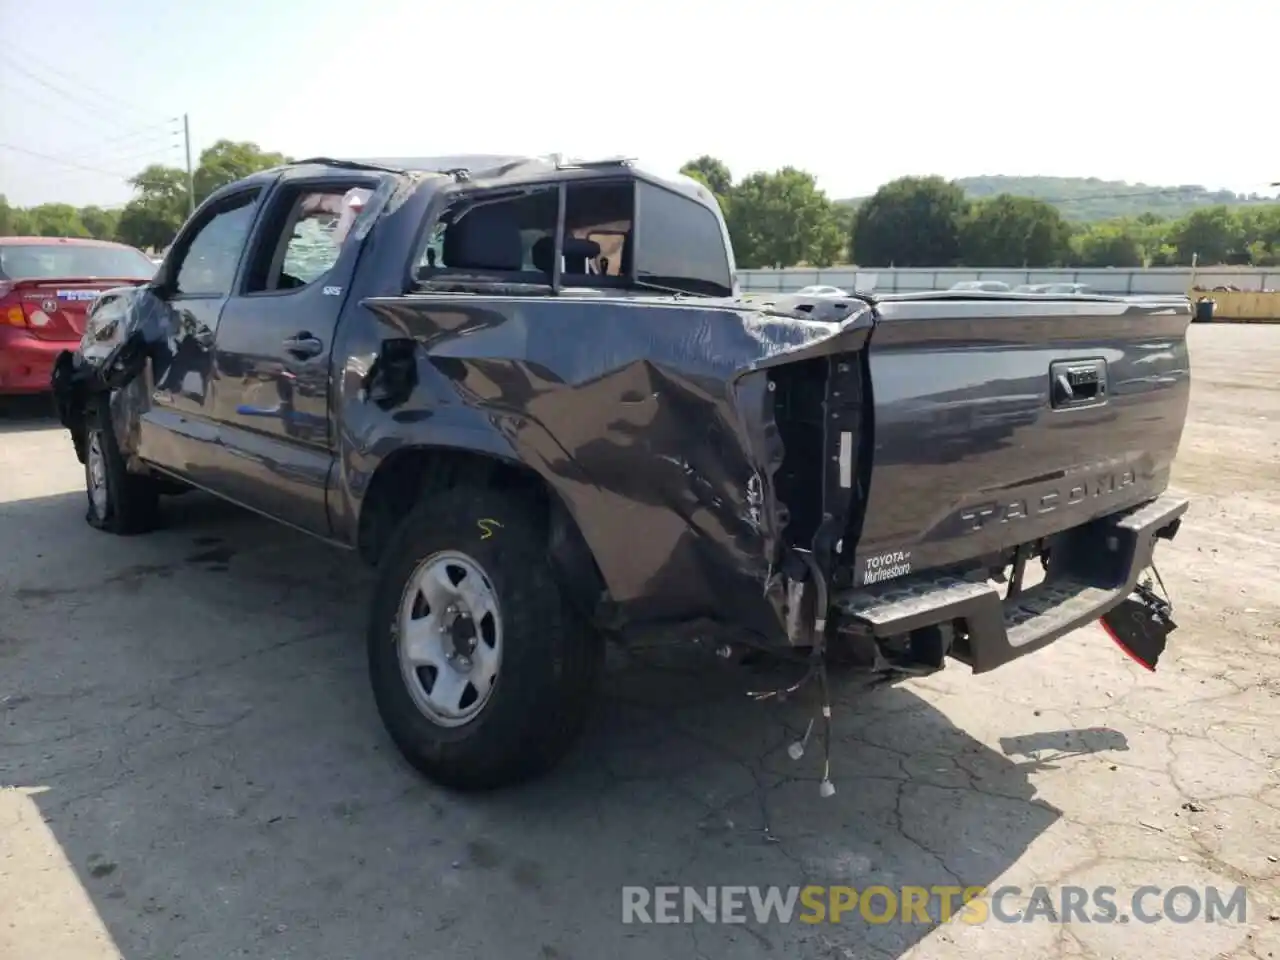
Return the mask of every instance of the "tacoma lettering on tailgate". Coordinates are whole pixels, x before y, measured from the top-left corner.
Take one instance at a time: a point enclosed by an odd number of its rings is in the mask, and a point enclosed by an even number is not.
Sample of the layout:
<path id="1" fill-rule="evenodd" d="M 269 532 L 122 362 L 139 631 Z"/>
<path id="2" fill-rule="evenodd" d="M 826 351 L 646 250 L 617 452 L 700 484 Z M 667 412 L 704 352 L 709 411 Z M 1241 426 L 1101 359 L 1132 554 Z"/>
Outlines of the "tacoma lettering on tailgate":
<path id="1" fill-rule="evenodd" d="M 1063 506 L 1073 506 L 1090 499 L 1113 496 L 1122 492 L 1136 482 L 1136 472 L 1130 469 L 1119 473 L 1109 473 L 1085 482 L 1077 482 L 1057 489 L 1049 490 L 1034 498 L 1016 498 L 1008 501 L 988 504 L 963 511 L 959 518 L 970 532 L 980 530 L 992 522 L 1007 523 L 1049 513 Z"/>

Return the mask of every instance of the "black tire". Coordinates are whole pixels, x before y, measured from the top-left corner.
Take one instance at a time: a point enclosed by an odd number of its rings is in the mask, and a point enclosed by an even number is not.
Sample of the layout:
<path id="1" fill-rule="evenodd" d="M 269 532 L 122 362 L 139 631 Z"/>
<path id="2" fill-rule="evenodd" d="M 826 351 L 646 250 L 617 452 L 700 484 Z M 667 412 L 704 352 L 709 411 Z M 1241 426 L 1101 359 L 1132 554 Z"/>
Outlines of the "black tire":
<path id="1" fill-rule="evenodd" d="M 561 760 L 580 733 L 592 704 L 602 670 L 604 649 L 603 640 L 576 612 L 559 588 L 548 559 L 545 529 L 538 505 L 527 496 L 487 488 L 428 495 L 402 522 L 381 556 L 368 636 L 369 667 L 376 704 L 383 721 L 398 749 L 413 766 L 436 783 L 461 790 L 482 790 L 517 784 L 546 772 Z M 399 614 L 410 580 L 423 562 L 441 551 L 459 552 L 478 564 L 492 589 L 501 622 L 501 662 L 489 697 L 474 718 L 460 726 L 441 725 L 418 706 L 401 665 Z"/>
<path id="2" fill-rule="evenodd" d="M 86 520 L 94 528 L 119 535 L 131 535 L 146 532 L 154 528 L 158 521 L 159 484 L 154 478 L 128 471 L 115 437 L 108 410 L 103 406 L 96 406 L 86 413 L 85 453 L 84 462 L 87 502 Z M 103 496 L 96 499 L 94 474 L 100 462 Z"/>

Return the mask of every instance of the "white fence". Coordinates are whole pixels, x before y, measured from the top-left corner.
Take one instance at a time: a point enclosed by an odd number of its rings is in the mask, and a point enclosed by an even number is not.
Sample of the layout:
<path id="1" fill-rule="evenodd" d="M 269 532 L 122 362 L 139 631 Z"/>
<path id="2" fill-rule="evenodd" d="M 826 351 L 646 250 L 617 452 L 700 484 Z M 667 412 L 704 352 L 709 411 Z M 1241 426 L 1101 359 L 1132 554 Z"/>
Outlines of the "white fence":
<path id="1" fill-rule="evenodd" d="M 851 267 L 835 267 L 827 269 L 795 268 L 782 269 L 745 269 L 738 272 L 742 292 L 791 292 L 806 286 L 819 284 L 835 286 L 851 292 L 908 292 L 947 289 L 957 282 L 969 280 L 998 280 L 1015 287 L 1020 284 L 1066 282 L 1087 284 L 1103 294 L 1184 294 L 1191 288 L 1193 282 L 1200 287 L 1233 286 L 1243 290 L 1280 289 L 1280 268 L 1246 268 L 1220 267 L 1194 270 L 1184 267 L 1137 269 L 1084 269 L 1078 270 L 926 268 L 900 268 L 866 269 Z"/>

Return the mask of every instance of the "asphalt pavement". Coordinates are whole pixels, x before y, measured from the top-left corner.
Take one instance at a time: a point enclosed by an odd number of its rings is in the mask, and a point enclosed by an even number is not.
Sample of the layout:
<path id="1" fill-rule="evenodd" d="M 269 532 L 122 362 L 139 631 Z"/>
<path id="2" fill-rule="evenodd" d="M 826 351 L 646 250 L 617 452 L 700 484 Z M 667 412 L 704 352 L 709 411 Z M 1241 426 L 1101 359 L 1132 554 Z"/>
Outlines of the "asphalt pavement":
<path id="1" fill-rule="evenodd" d="M 1125 958 L 1265 960 L 1280 951 L 1280 386 L 1280 328 L 1193 327 L 1196 389 L 1175 483 L 1196 498 L 1177 541 L 1160 554 L 1180 625 L 1156 674 L 1141 671 L 1092 626 L 1006 668 L 976 678 L 958 664 L 935 676 L 870 692 L 847 676 L 837 682 L 832 798 L 819 797 L 820 757 L 814 742 L 798 762 L 786 753 L 814 712 L 811 698 L 758 704 L 744 694 L 780 682 L 778 671 L 727 664 L 705 650 L 614 654 L 603 699 L 582 744 L 556 773 L 525 788 L 481 796 L 452 795 L 424 781 L 397 756 L 377 719 L 365 673 L 364 624 L 372 577 L 356 558 L 199 494 L 168 501 L 165 528 L 145 537 L 114 539 L 85 525 L 82 474 L 66 435 L 31 405 L 0 414 L 0 951 L 2 960 L 129 958 L 526 958 L 530 960 L 826 958 Z M 837 923 L 623 923 L 623 887 L 669 885 L 850 885 L 1115 889 L 1122 909 L 1140 886 L 1247 892 L 1248 914 L 1221 922 L 1100 922 L 1032 917 L 1023 922 L 870 922 L 857 910 Z"/>

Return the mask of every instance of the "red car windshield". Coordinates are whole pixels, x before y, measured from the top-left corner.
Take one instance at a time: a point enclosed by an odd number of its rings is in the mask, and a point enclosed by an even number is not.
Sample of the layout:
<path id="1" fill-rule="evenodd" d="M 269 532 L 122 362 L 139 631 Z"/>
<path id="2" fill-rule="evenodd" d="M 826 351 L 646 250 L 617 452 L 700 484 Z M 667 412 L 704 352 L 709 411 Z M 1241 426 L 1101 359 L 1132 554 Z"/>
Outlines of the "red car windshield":
<path id="1" fill-rule="evenodd" d="M 125 247 L 84 245 L 32 244 L 0 244 L 0 279 L 15 280 L 54 278 L 73 278 L 150 279 L 156 272 L 156 265 L 140 251 Z"/>

